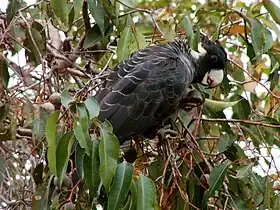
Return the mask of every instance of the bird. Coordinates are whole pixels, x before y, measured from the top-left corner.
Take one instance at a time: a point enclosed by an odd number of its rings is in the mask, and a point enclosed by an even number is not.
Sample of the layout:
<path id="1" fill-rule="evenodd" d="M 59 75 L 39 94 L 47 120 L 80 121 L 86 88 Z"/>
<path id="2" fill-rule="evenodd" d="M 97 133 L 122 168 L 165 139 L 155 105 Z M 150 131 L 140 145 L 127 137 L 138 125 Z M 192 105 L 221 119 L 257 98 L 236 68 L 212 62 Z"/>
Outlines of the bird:
<path id="1" fill-rule="evenodd" d="M 221 83 L 224 75 L 223 71 L 227 61 L 227 56 L 225 50 L 219 43 L 212 41 L 205 35 L 200 36 L 197 52 L 191 48 L 187 39 L 180 39 L 167 42 L 169 43 L 151 45 L 135 52 L 127 59 L 119 63 L 115 66 L 98 92 L 95 97 L 99 104 L 100 108 L 99 121 L 107 120 L 111 123 L 114 133 L 121 143 L 136 135 L 142 134 L 151 127 L 159 124 L 174 113 L 179 107 L 181 103 L 185 98 L 191 84 L 200 83 L 211 88 L 215 87 Z"/>

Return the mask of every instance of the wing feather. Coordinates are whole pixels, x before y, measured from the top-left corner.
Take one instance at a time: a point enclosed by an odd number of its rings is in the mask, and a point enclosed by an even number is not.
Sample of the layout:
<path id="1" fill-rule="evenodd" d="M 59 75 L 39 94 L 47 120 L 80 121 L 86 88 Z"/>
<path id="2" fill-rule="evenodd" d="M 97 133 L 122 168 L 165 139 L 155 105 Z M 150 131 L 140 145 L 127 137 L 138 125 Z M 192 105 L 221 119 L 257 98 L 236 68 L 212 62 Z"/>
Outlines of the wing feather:
<path id="1" fill-rule="evenodd" d="M 159 123 L 175 111 L 184 93 L 186 86 L 189 86 L 192 80 L 191 76 L 187 74 L 191 66 L 186 66 L 184 62 L 177 56 L 171 55 L 166 55 L 167 50 L 171 51 L 168 47 L 155 46 L 146 48 L 135 53 L 132 57 L 116 66 L 113 72 L 109 75 L 106 87 L 97 94 L 97 99 L 100 104 L 100 120 L 108 119 L 112 123 L 115 133 L 121 141 L 125 140 L 132 135 L 146 131 L 150 127 Z"/>

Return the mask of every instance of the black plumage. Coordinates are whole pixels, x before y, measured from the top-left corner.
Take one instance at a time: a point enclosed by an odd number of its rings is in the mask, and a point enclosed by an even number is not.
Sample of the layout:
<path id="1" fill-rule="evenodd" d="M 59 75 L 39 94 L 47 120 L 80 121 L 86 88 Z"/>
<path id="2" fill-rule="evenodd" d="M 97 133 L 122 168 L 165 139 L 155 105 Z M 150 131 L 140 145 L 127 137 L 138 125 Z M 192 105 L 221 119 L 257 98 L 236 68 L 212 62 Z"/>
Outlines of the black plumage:
<path id="1" fill-rule="evenodd" d="M 203 36 L 201 40 L 200 52 L 196 52 L 191 50 L 186 40 L 179 40 L 170 42 L 166 44 L 149 46 L 136 52 L 128 59 L 119 63 L 109 75 L 103 88 L 97 93 L 96 98 L 100 105 L 100 113 L 99 118 L 101 121 L 108 119 L 113 126 L 114 132 L 121 142 L 125 141 L 131 136 L 145 132 L 149 128 L 161 122 L 176 111 L 180 102 L 186 94 L 186 89 L 193 83 L 201 82 L 206 74 L 213 69 L 223 69 L 226 62 L 226 56 L 225 52 L 221 46 L 209 40 Z M 216 78 L 208 79 L 207 80 L 208 84 L 217 84 L 212 81 Z"/>

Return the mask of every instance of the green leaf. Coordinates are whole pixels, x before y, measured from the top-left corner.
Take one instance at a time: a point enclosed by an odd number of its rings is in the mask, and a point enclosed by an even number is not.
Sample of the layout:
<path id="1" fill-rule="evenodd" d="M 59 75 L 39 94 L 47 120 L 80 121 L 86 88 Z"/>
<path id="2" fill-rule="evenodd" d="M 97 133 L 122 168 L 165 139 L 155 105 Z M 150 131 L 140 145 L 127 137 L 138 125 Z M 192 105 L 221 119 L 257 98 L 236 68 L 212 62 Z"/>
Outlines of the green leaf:
<path id="1" fill-rule="evenodd" d="M 259 19 L 263 22 L 265 26 L 267 26 L 272 30 L 275 32 L 277 37 L 280 37 L 280 29 L 279 29 L 277 24 L 273 21 L 264 16 L 265 17 L 259 17 Z"/>
<path id="2" fill-rule="evenodd" d="M 41 56 L 44 56 L 46 52 L 46 43 L 43 39 L 42 35 L 41 34 L 37 29 L 33 28 L 30 29 L 31 35 L 27 30 L 26 33 L 26 38 L 24 42 L 24 46 L 29 49 L 26 52 L 28 59 L 28 61 L 33 62 L 36 64 L 34 65 L 38 65 L 42 63 Z"/>
<path id="3" fill-rule="evenodd" d="M 221 138 L 218 143 L 218 148 L 220 153 L 222 153 L 228 149 L 233 143 L 233 142 L 237 140 L 237 136 L 230 134 L 224 134 L 226 135 L 221 135 Z"/>
<path id="4" fill-rule="evenodd" d="M 191 37 L 190 36 L 189 41 L 191 49 L 196 50 L 194 51 L 198 51 L 198 45 L 200 37 L 200 33 L 198 32 L 194 33 L 193 33 Z"/>
<path id="5" fill-rule="evenodd" d="M 40 185 L 42 184 L 44 180 L 43 179 L 44 168 L 44 164 L 43 163 L 39 163 L 35 168 L 33 172 L 33 178 L 36 185 Z"/>
<path id="6" fill-rule="evenodd" d="M 176 35 L 175 28 L 175 26 L 174 25 L 169 23 L 170 22 L 163 22 L 158 24 L 163 33 L 164 38 L 169 41 L 175 40 L 174 39 Z"/>
<path id="7" fill-rule="evenodd" d="M 102 37 L 101 31 L 98 25 L 96 23 L 94 26 L 89 29 L 85 38 L 85 40 L 83 44 L 83 48 L 86 49 L 87 49 L 94 46 L 97 43 L 102 40 L 103 36 Z"/>
<path id="8" fill-rule="evenodd" d="M 193 32 L 192 25 L 190 21 L 187 16 L 184 16 L 183 20 L 184 24 L 187 34 L 188 37 L 192 37 L 193 36 Z"/>
<path id="9" fill-rule="evenodd" d="M 99 141 L 95 138 L 93 138 L 92 148 L 90 156 L 86 155 L 84 157 L 84 164 L 83 162 L 84 168 L 84 173 L 85 183 L 89 190 L 91 200 L 95 197 L 97 196 L 97 192 L 100 182 L 99 165 L 100 167 L 99 153 L 98 147 L 99 149 Z"/>
<path id="10" fill-rule="evenodd" d="M 138 196 L 137 193 L 137 187 L 136 183 L 132 178 L 132 182 L 130 187 L 131 197 L 131 201 L 132 201 L 130 205 L 130 209 L 132 210 L 136 209 L 137 205 Z"/>
<path id="11" fill-rule="evenodd" d="M 36 192 L 34 194 L 32 202 L 32 210 L 39 210 L 37 209 L 44 210 L 49 210 L 50 194 L 51 185 L 53 184 L 53 179 L 54 175 L 51 175 L 48 181 L 47 187 L 46 185 L 41 185 L 36 188 Z M 34 198 L 36 197 L 37 199 Z"/>
<path id="12" fill-rule="evenodd" d="M 72 101 L 73 103 L 73 98 L 71 97 L 70 96 L 68 92 L 68 90 L 63 90 L 61 94 L 61 103 L 65 108 L 69 108 L 69 105 Z"/>
<path id="13" fill-rule="evenodd" d="M 56 153 L 56 175 L 58 179 L 59 186 L 61 187 L 64 177 L 66 172 L 70 154 L 74 140 L 75 140 L 74 137 L 72 130 L 71 132 L 65 133 L 59 141 L 57 146 Z"/>
<path id="14" fill-rule="evenodd" d="M 263 2 L 263 3 L 265 7 L 272 17 L 275 22 L 279 24 L 280 24 L 280 9 L 275 3 L 270 0 L 266 0 L 264 1 Z"/>
<path id="15" fill-rule="evenodd" d="M 259 145 L 263 144 L 262 143 L 262 139 L 261 141 L 260 136 L 256 135 L 257 131 L 256 127 L 254 126 L 248 125 L 244 124 L 246 125 L 240 125 L 240 128 L 241 126 L 243 132 L 252 139 L 253 144 L 258 150 Z"/>
<path id="16" fill-rule="evenodd" d="M 48 145 L 47 157 L 48 161 L 48 165 L 51 171 L 56 175 L 57 175 L 56 170 L 56 150 L 57 146 L 56 133 L 56 126 L 60 111 L 57 111 L 53 113 L 46 122 L 45 131 L 45 133 Z"/>
<path id="17" fill-rule="evenodd" d="M 23 47 L 24 46 L 20 43 L 14 40 L 17 40 L 22 37 L 25 37 L 25 30 L 23 28 L 16 24 L 12 24 L 11 27 L 11 34 L 13 38 L 12 43 L 13 41 L 13 48 L 14 48 L 12 52 L 14 54 L 20 51 Z"/>
<path id="18" fill-rule="evenodd" d="M 124 161 L 120 164 L 118 165 L 114 178 L 113 184 L 112 184 L 108 199 L 108 204 L 107 209 L 114 210 L 119 210 L 124 202 L 129 191 L 129 188 L 132 182 L 133 168 L 131 164 Z"/>
<path id="19" fill-rule="evenodd" d="M 69 13 L 68 18 L 69 22 L 68 23 L 69 26 L 72 26 L 73 22 L 74 22 L 75 14 L 74 6 L 72 6 Z"/>
<path id="20" fill-rule="evenodd" d="M 82 148 L 81 148 L 79 144 L 76 144 L 75 151 L 75 163 L 77 170 L 77 171 L 79 178 L 83 180 L 84 178 L 84 162 L 85 150 Z"/>
<path id="21" fill-rule="evenodd" d="M 83 2 L 80 0 L 73 0 L 74 9 L 75 13 L 75 19 L 79 18 L 82 14 L 81 15 L 82 5 Z"/>
<path id="22" fill-rule="evenodd" d="M 270 48 L 271 50 L 271 48 L 273 45 L 273 38 L 271 32 L 266 28 L 264 28 L 263 33 L 264 39 L 264 43 L 265 41 L 263 52 L 266 53 L 267 53 Z"/>
<path id="23" fill-rule="evenodd" d="M 268 81 L 269 80 L 271 84 L 270 86 L 270 90 L 273 91 L 275 87 L 279 84 L 279 78 L 278 71 L 280 71 L 280 69 L 278 69 L 274 70 L 274 71 L 270 73 L 269 77 Z"/>
<path id="24" fill-rule="evenodd" d="M 263 27 L 260 21 L 259 20 L 250 18 L 249 21 L 250 21 L 252 37 L 252 43 L 256 57 L 257 60 L 261 59 L 261 56 L 263 52 L 264 37 L 263 36 Z"/>
<path id="25" fill-rule="evenodd" d="M 232 107 L 241 101 L 242 99 L 235 101 L 229 102 L 221 101 L 217 101 L 209 99 L 206 98 L 205 101 L 205 106 L 210 109 L 210 110 L 214 112 L 218 112 L 223 110 L 229 107 Z"/>
<path id="26" fill-rule="evenodd" d="M 242 166 L 240 167 L 235 171 L 237 171 L 236 178 L 238 179 L 242 179 L 248 177 L 252 167 L 252 165 L 250 164 L 246 166 Z"/>
<path id="27" fill-rule="evenodd" d="M 101 139 L 99 147 L 100 166 L 100 170 L 99 168 L 101 178 L 105 187 L 106 192 L 109 192 L 112 179 L 114 175 L 117 164 L 118 157 L 120 148 L 119 142 L 118 140 L 113 133 L 109 132 L 108 129 L 107 123 L 102 123 L 100 127 Z"/>
<path id="28" fill-rule="evenodd" d="M 215 167 L 213 169 L 210 174 L 209 178 L 208 183 L 210 186 L 210 187 L 204 194 L 202 202 L 202 209 L 206 208 L 207 202 L 209 198 L 213 195 L 215 191 L 220 189 L 223 183 L 223 181 L 227 173 L 228 169 L 228 167 L 232 164 L 230 163 L 232 162 L 228 161 Z"/>
<path id="29" fill-rule="evenodd" d="M 126 26 L 120 35 L 120 38 L 118 42 L 117 49 L 117 53 L 118 61 L 122 61 L 128 58 L 130 54 L 130 46 L 132 41 L 132 37 L 131 26 L 132 21 L 130 16 L 128 16 L 126 22 Z"/>
<path id="30" fill-rule="evenodd" d="M 137 210 L 154 210 L 155 208 L 156 190 L 155 186 L 152 180 L 145 176 L 141 174 L 140 174 L 138 182 L 138 189 Z"/>
<path id="31" fill-rule="evenodd" d="M 63 26 L 68 26 L 68 9 L 67 0 L 51 0 L 50 3 L 52 9 L 57 18 L 65 25 Z"/>
<path id="32" fill-rule="evenodd" d="M 8 86 L 9 78 L 10 78 L 8 70 L 8 66 L 6 60 L 0 57 L 0 83 L 3 84 L 4 88 L 7 88 Z"/>
<path id="33" fill-rule="evenodd" d="M 108 20 L 108 16 L 106 12 L 103 7 L 102 2 L 101 0 L 89 0 L 87 1 L 88 3 L 90 12 L 101 31 L 102 35 L 104 35 L 109 22 Z"/>
<path id="34" fill-rule="evenodd" d="M 244 98 L 242 96 L 237 95 L 231 99 L 233 100 L 237 100 L 241 101 L 234 106 L 233 107 L 233 114 L 232 118 L 243 119 L 248 119 L 251 113 L 251 108 L 249 102 Z M 244 100 L 241 100 L 242 99 Z"/>
<path id="35" fill-rule="evenodd" d="M 75 116 L 74 119 L 74 127 L 73 129 L 75 136 L 77 139 L 80 145 L 85 151 L 87 155 L 90 155 L 91 146 L 91 142 L 89 134 L 89 115 L 86 108 L 84 104 L 78 104 L 76 105 L 77 113 L 78 116 Z"/>
<path id="36" fill-rule="evenodd" d="M 85 102 L 84 102 L 86 106 L 88 111 L 89 111 L 90 119 L 92 119 L 98 116 L 100 111 L 99 105 L 95 98 L 94 97 L 91 97 L 87 98 Z"/>
<path id="37" fill-rule="evenodd" d="M 22 1 L 16 0 L 9 0 L 9 3 L 6 11 L 7 15 L 7 24 L 9 24 L 16 14 L 18 10 L 19 10 L 21 6 L 20 3 L 24 3 Z"/>
<path id="38" fill-rule="evenodd" d="M 132 44 L 130 46 L 130 51 L 133 52 L 138 51 L 140 49 L 146 48 L 147 44 L 146 40 L 144 36 L 140 31 L 140 30 L 135 29 L 137 30 L 135 30 L 133 31 L 133 35 L 134 39 L 132 40 Z"/>

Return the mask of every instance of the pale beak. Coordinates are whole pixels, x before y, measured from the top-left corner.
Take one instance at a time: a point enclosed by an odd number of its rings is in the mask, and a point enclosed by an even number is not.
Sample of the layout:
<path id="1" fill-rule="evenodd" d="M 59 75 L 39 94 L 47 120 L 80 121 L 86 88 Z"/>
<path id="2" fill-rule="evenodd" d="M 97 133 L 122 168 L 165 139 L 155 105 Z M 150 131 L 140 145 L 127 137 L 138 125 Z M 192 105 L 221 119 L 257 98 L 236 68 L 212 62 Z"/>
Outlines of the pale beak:
<path id="1" fill-rule="evenodd" d="M 223 70 L 219 69 L 212 69 L 211 71 L 206 73 L 202 81 L 201 80 L 201 84 L 206 85 L 210 88 L 213 88 L 217 86 L 222 82 L 224 74 Z"/>
<path id="2" fill-rule="evenodd" d="M 207 51 L 203 48 L 201 43 L 199 43 L 198 46 L 198 52 L 194 50 L 191 49 L 191 52 L 190 52 L 193 58 L 198 59 L 200 58 L 198 57 L 202 57 L 206 55 Z"/>

